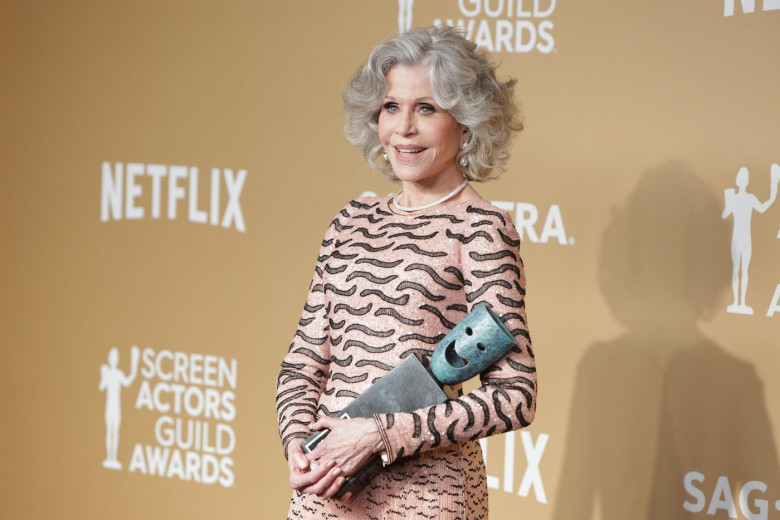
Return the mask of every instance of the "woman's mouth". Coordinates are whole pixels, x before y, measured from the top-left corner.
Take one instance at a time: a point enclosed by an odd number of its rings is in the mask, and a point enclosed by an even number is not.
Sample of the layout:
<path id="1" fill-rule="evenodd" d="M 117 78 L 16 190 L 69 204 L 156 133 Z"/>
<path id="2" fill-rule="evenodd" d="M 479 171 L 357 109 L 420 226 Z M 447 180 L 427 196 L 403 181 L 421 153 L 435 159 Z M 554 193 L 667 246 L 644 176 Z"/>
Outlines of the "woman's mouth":
<path id="1" fill-rule="evenodd" d="M 426 150 L 426 148 L 422 147 L 401 147 L 395 146 L 394 148 L 398 154 L 399 158 L 403 159 L 408 158 L 412 158 Z"/>

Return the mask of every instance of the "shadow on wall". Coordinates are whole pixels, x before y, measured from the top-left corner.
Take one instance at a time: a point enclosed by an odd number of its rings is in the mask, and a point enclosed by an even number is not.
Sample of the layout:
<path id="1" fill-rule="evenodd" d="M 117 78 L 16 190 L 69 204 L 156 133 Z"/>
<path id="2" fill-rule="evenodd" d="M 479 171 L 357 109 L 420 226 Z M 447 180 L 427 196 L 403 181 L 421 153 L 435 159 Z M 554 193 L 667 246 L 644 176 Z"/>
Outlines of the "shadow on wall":
<path id="1" fill-rule="evenodd" d="M 730 280 L 729 228 L 720 217 L 722 207 L 707 185 L 683 164 L 670 162 L 645 173 L 624 206 L 614 212 L 603 237 L 598 276 L 607 303 L 627 332 L 613 340 L 589 346 L 578 368 L 563 466 L 553 518 L 557 520 L 597 519 L 618 520 L 712 518 L 707 511 L 728 519 L 731 504 L 739 518 L 747 518 L 739 503 L 739 491 L 747 481 L 762 481 L 771 493 L 780 490 L 778 460 L 764 400 L 763 387 L 752 365 L 735 357 L 698 331 L 697 323 L 709 319 L 722 302 Z M 754 489 L 745 504 L 753 515 L 759 515 L 763 504 L 771 517 L 774 510 L 774 498 Z M 687 473 L 695 471 L 704 477 L 691 474 L 688 490 L 683 484 Z M 755 499 L 771 499 L 767 506 Z"/>

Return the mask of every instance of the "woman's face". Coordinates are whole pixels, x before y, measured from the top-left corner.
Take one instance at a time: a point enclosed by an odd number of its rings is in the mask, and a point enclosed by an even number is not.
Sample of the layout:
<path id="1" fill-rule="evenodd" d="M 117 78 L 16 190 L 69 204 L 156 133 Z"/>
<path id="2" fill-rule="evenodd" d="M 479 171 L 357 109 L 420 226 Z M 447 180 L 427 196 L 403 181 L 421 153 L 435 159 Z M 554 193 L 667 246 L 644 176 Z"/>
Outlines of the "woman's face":
<path id="1" fill-rule="evenodd" d="M 413 66 L 395 65 L 386 75 L 388 87 L 378 121 L 378 135 L 396 175 L 401 181 L 425 184 L 430 184 L 450 176 L 459 180 L 461 176 L 454 161 L 464 137 L 464 127 L 454 119 L 450 113 L 437 105 L 433 98 L 428 79 L 428 68 L 422 65 Z"/>

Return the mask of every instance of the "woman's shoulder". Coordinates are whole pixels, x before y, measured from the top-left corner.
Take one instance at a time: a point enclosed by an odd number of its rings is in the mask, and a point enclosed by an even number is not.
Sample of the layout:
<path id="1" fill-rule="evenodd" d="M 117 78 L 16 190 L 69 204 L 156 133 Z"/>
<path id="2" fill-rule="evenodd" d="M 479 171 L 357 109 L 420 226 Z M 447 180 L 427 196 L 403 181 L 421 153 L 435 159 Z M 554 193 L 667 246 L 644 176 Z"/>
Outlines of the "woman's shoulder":
<path id="1" fill-rule="evenodd" d="M 371 210 L 377 208 L 390 199 L 393 195 L 378 196 L 370 192 L 349 201 L 347 205 L 356 209 Z"/>
<path id="2" fill-rule="evenodd" d="M 387 202 L 391 196 L 377 196 L 372 194 L 366 195 L 365 194 L 350 200 L 343 205 L 337 216 L 341 215 L 343 217 L 348 218 L 357 214 L 369 212 L 381 212 L 383 206 L 387 207 Z"/>
<path id="3" fill-rule="evenodd" d="M 464 202 L 466 214 L 487 216 L 493 218 L 502 225 L 507 225 L 512 223 L 512 218 L 509 212 L 495 205 L 489 200 L 479 197 Z"/>
<path id="4" fill-rule="evenodd" d="M 493 205 L 489 200 L 481 198 L 475 198 L 458 205 L 459 218 L 464 220 L 462 225 L 474 231 L 480 230 L 490 235 L 496 235 L 501 238 L 503 242 L 512 245 L 519 245 L 520 241 L 519 234 L 514 225 L 512 215 L 506 210 Z"/>

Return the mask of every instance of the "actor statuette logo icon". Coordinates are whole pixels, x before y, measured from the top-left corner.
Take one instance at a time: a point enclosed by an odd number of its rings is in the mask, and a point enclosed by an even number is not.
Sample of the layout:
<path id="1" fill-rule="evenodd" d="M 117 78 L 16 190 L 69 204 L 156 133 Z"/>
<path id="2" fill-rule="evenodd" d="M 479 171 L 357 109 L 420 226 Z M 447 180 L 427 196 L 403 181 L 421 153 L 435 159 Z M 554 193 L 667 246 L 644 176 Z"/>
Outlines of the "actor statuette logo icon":
<path id="1" fill-rule="evenodd" d="M 414 0 L 398 0 L 398 22 L 399 34 L 403 34 L 407 32 L 412 28 L 413 12 L 413 8 Z"/>
<path id="2" fill-rule="evenodd" d="M 117 453 L 119 442 L 119 431 L 121 423 L 121 388 L 130 386 L 136 377 L 140 352 L 137 346 L 132 346 L 131 351 L 131 370 L 130 375 L 126 375 L 123 371 L 118 368 L 119 358 L 119 353 L 116 347 L 112 347 L 108 355 L 108 363 L 101 365 L 101 375 L 99 390 L 106 392 L 105 418 L 106 430 L 106 458 L 103 462 L 103 467 L 108 469 L 121 470 L 123 465 L 117 460 Z"/>
<path id="3" fill-rule="evenodd" d="M 728 306 L 727 313 L 753 315 L 753 309 L 745 302 L 749 279 L 748 272 L 752 254 L 751 220 L 754 211 L 763 214 L 775 201 L 780 180 L 780 165 L 774 163 L 771 168 L 771 194 L 769 199 L 763 203 L 753 194 L 746 190 L 749 183 L 749 173 L 747 167 L 741 167 L 737 174 L 736 179 L 737 189 L 729 188 L 725 190 L 725 207 L 722 215 L 723 219 L 733 216 L 733 230 L 731 248 L 731 257 L 733 265 L 732 280 L 733 303 Z"/>

